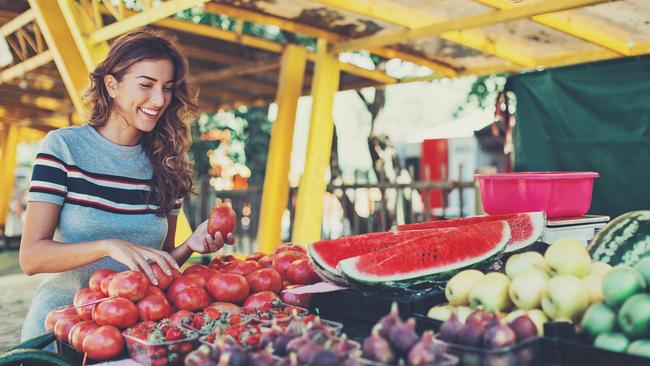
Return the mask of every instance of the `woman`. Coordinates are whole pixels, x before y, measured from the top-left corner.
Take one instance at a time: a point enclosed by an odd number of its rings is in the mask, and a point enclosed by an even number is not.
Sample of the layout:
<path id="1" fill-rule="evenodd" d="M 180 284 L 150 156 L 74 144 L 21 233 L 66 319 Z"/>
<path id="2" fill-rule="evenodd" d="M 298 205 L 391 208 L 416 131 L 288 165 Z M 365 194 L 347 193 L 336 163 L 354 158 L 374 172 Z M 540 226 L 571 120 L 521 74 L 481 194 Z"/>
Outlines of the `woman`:
<path id="1" fill-rule="evenodd" d="M 66 128 L 50 132 L 43 141 L 34 166 L 20 251 L 20 266 L 26 274 L 51 273 L 38 288 L 23 327 L 22 340 L 44 334 L 44 320 L 50 309 L 72 303 L 74 294 L 81 288 L 87 287 L 90 275 L 99 268 L 107 268 L 122 271 L 128 268 L 142 270 L 155 285 L 155 279 L 149 262 L 156 262 L 166 273 L 184 263 L 193 252 L 210 253 L 219 250 L 226 243 L 235 242 L 231 232 L 224 239 L 219 232 L 213 238 L 207 231 L 207 222 L 203 222 L 181 247 L 174 248 L 176 222 L 182 198 L 191 191 L 191 169 L 186 154 L 190 143 L 187 127 L 181 119 L 195 114 L 199 108 L 192 100 L 186 80 L 188 69 L 187 61 L 174 44 L 164 34 L 142 28 L 114 40 L 106 59 L 90 74 L 90 85 L 84 96 L 89 108 L 89 119 L 86 125 Z"/>

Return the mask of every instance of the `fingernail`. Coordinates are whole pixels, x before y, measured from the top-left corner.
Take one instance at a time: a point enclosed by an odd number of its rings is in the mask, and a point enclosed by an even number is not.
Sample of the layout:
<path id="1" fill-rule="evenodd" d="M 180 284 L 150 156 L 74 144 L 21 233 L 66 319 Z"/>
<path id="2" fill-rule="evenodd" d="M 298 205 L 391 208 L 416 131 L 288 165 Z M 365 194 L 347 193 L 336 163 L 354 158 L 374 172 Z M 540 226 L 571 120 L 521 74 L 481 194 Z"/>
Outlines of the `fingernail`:
<path id="1" fill-rule="evenodd" d="M 152 282 L 153 285 L 158 285 L 158 281 L 154 279 Z"/>

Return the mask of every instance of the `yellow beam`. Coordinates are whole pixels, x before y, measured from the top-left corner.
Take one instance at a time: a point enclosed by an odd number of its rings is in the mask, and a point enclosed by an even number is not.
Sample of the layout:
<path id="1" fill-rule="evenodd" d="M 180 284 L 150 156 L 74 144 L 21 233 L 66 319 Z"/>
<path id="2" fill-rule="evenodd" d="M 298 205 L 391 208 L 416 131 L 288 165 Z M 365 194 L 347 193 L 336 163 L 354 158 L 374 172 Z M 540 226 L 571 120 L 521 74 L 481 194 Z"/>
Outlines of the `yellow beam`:
<path id="1" fill-rule="evenodd" d="M 2 147 L 2 159 L 0 163 L 0 172 L 2 179 L 0 182 L 0 227 L 4 227 L 6 222 L 7 214 L 13 191 L 13 188 L 15 180 L 16 154 L 17 148 L 20 138 L 20 127 L 14 124 L 5 127 L 5 134 L 4 143 Z"/>
<path id="2" fill-rule="evenodd" d="M 79 112 L 83 111 L 84 107 L 81 98 L 81 91 L 87 86 L 89 70 L 82 60 L 81 54 L 71 34 L 70 29 L 57 3 L 50 0 L 29 0 L 30 6 L 34 11 L 37 23 L 47 43 L 55 63 L 75 108 Z"/>
<path id="3" fill-rule="evenodd" d="M 42 140 L 46 134 L 46 132 L 38 129 L 27 127 L 20 127 L 20 142 L 25 143 L 33 143 Z"/>
<path id="4" fill-rule="evenodd" d="M 585 17 L 575 13 L 564 12 L 560 13 L 538 15 L 531 17 L 531 20 L 538 23 L 562 32 L 587 41 L 623 55 L 630 56 L 634 54 L 633 47 L 629 44 L 627 39 L 622 39 L 609 32 L 600 25 L 593 24 Z M 483 4 L 501 10 L 510 9 L 518 5 L 506 0 L 474 0 Z"/>
<path id="5" fill-rule="evenodd" d="M 0 28 L 0 36 L 6 37 L 12 33 L 23 27 L 28 24 L 34 20 L 34 15 L 33 10 L 29 9 L 16 17 L 4 24 Z"/>
<path id="6" fill-rule="evenodd" d="M 282 18 L 268 14 L 264 14 L 257 12 L 213 1 L 205 4 L 205 11 L 210 13 L 226 15 L 235 18 L 254 23 L 272 25 L 289 32 L 298 33 L 332 42 L 343 41 L 345 37 L 333 32 L 313 26 L 307 25 L 288 19 Z M 436 72 L 441 73 L 446 76 L 454 76 L 457 72 L 451 66 L 391 48 L 385 47 L 371 50 L 371 53 L 387 58 L 398 58 L 410 62 L 425 66 Z M 434 22 L 428 21 L 427 25 Z"/>
<path id="7" fill-rule="evenodd" d="M 278 106 L 278 116 L 273 124 L 268 154 L 262 197 L 259 225 L 257 236 L 257 242 L 261 251 L 270 254 L 281 243 L 281 222 L 283 214 L 287 206 L 289 187 L 288 177 L 296 112 L 298 99 L 302 93 L 306 63 L 307 51 L 302 47 L 289 44 L 282 55 L 278 89 L 276 99 Z"/>
<path id="8" fill-rule="evenodd" d="M 457 31 L 525 18 L 537 15 L 572 9 L 607 2 L 611 0 L 545 0 L 532 3 L 525 3 L 509 9 L 467 16 L 449 20 L 418 28 L 392 31 L 349 41 L 341 42 L 332 46 L 333 51 L 340 52 L 349 50 L 368 49 L 393 44 L 401 43 L 420 38 L 439 35 L 446 32 Z"/>
<path id="9" fill-rule="evenodd" d="M 207 0 L 169 0 L 150 9 L 137 13 L 97 30 L 88 36 L 88 40 L 90 44 L 96 44 L 107 41 L 120 35 L 128 32 L 136 28 L 151 24 L 159 20 L 166 18 L 186 9 L 205 3 Z"/>
<path id="10" fill-rule="evenodd" d="M 4 83 L 14 78 L 19 77 L 30 71 L 35 69 L 52 61 L 54 56 L 50 50 L 45 51 L 7 69 L 6 69 L 0 73 L 0 83 Z"/>
<path id="11" fill-rule="evenodd" d="M 292 238 L 294 242 L 303 244 L 320 239 L 323 205 L 323 199 L 326 189 L 325 173 L 329 166 L 330 152 L 334 125 L 332 112 L 335 94 L 338 88 L 340 74 L 339 65 L 335 56 L 327 51 L 327 41 L 318 39 L 317 52 L 318 57 L 315 66 L 312 88 L 312 105 L 305 166 L 300 182 L 297 199 L 294 229 Z"/>
<path id="12" fill-rule="evenodd" d="M 109 45 L 105 42 L 101 42 L 91 43 L 86 36 L 95 30 L 95 25 L 94 21 L 87 12 L 82 9 L 81 4 L 73 0 L 58 0 L 59 6 L 74 41 L 85 65 L 87 70 L 93 70 L 97 64 L 101 62 L 107 55 L 109 50 Z"/>

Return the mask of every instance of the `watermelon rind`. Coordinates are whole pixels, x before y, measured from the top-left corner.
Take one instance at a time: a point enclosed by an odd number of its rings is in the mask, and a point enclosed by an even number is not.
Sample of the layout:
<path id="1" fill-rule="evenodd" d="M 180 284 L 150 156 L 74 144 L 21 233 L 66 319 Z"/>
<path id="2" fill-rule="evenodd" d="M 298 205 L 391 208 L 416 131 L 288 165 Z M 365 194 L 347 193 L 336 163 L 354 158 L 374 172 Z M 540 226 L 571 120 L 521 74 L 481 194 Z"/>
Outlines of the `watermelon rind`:
<path id="1" fill-rule="evenodd" d="M 588 250 L 591 256 L 593 261 L 605 262 L 613 266 L 620 264 L 624 264 L 632 266 L 646 256 L 650 256 L 650 210 L 641 210 L 626 213 L 619 216 L 612 220 L 593 237 L 588 246 Z"/>
<path id="2" fill-rule="evenodd" d="M 524 213 L 528 218 L 532 226 L 532 230 L 530 234 L 525 239 L 517 241 L 512 241 L 508 243 L 505 249 L 505 253 L 509 253 L 523 250 L 527 248 L 532 245 L 541 238 L 546 225 L 546 218 L 544 212 L 530 212 Z M 510 230 L 514 230 L 512 226 Z"/>
<path id="3" fill-rule="evenodd" d="M 386 275 L 378 276 L 359 272 L 357 269 L 357 263 L 362 256 L 358 256 L 341 261 L 338 266 L 345 278 L 348 284 L 363 290 L 372 290 L 377 288 L 398 290 L 402 290 L 425 283 L 434 283 L 446 280 L 462 270 L 471 268 L 480 269 L 486 268 L 490 266 L 502 256 L 511 235 L 509 226 L 506 221 L 503 221 L 503 234 L 501 240 L 497 243 L 487 252 L 479 256 L 456 263 L 443 266 L 434 267 L 418 271 L 411 272 L 407 274 Z M 394 247 L 386 249 L 399 251 L 400 243 Z"/>

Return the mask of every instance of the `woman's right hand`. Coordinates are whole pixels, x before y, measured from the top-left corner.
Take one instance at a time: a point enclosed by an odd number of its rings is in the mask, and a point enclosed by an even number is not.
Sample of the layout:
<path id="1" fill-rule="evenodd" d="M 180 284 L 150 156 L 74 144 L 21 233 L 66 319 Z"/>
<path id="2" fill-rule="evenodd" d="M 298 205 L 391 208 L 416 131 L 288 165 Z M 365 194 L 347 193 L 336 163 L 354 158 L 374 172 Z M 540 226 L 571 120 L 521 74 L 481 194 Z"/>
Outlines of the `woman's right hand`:
<path id="1" fill-rule="evenodd" d="M 152 284 L 157 285 L 157 280 L 149 262 L 152 261 L 158 264 L 165 274 L 172 275 L 171 268 L 179 270 L 179 266 L 170 254 L 164 251 L 150 248 L 119 239 L 108 239 L 104 243 L 108 256 L 125 265 L 133 270 L 141 270 L 149 277 Z"/>

